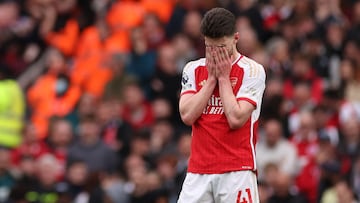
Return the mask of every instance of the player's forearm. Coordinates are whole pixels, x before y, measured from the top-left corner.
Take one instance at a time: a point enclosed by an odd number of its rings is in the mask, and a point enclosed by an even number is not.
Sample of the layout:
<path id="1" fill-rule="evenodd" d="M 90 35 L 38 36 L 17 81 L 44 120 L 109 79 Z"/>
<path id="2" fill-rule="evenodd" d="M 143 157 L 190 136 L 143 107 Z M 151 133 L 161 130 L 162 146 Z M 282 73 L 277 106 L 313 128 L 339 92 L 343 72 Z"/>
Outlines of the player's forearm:
<path id="1" fill-rule="evenodd" d="M 229 125 L 231 129 L 236 129 L 240 127 L 246 122 L 247 118 L 245 118 L 245 114 L 242 113 L 240 106 L 237 101 L 232 89 L 231 83 L 229 79 L 230 78 L 219 78 L 219 89 L 221 100 L 223 104 L 223 109 Z"/>
<path id="2" fill-rule="evenodd" d="M 208 80 L 199 92 L 190 96 L 184 95 L 180 98 L 179 106 L 180 114 L 181 118 L 185 124 L 190 125 L 192 125 L 201 115 L 204 109 L 206 108 L 208 101 L 212 94 L 216 84 L 216 80 Z"/>

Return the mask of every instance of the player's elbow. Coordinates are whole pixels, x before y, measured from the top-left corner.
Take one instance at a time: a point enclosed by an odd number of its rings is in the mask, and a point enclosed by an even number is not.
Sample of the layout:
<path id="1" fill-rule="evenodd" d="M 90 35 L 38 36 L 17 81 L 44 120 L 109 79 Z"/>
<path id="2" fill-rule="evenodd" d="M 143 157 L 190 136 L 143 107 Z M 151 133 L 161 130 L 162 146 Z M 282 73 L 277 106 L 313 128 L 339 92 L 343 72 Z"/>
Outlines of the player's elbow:
<path id="1" fill-rule="evenodd" d="M 230 129 L 234 130 L 240 128 L 245 124 L 246 120 L 241 118 L 233 118 L 231 119 L 232 118 L 228 119 L 228 122 Z"/>
<path id="2" fill-rule="evenodd" d="M 191 113 L 180 113 L 181 118 L 184 124 L 188 125 L 189 126 L 193 125 L 193 124 L 195 121 L 196 120 Z"/>
<path id="3" fill-rule="evenodd" d="M 239 122 L 229 122 L 229 125 L 230 129 L 234 130 L 239 128 L 243 126 L 243 124 Z"/>

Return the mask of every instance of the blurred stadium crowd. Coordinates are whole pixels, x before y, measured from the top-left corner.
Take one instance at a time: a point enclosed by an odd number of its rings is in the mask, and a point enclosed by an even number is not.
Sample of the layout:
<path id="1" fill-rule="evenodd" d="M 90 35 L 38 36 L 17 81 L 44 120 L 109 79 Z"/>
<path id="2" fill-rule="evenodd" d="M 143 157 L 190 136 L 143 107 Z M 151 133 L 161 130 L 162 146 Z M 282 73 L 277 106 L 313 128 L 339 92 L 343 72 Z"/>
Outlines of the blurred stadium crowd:
<path id="1" fill-rule="evenodd" d="M 190 128 L 182 124 L 178 112 L 178 99 L 182 68 L 186 62 L 204 56 L 204 45 L 199 26 L 203 13 L 208 9 L 217 6 L 228 8 L 236 15 L 240 39 L 238 45 L 239 51 L 263 64 L 267 73 L 267 88 L 264 95 L 261 120 L 259 127 L 257 148 L 259 187 L 261 203 L 355 203 L 360 195 L 360 1 L 350 0 L 134 0 L 0 0 L 0 202 L 13 203 L 102 203 L 174 203 L 181 188 L 190 151 L 191 133 Z"/>

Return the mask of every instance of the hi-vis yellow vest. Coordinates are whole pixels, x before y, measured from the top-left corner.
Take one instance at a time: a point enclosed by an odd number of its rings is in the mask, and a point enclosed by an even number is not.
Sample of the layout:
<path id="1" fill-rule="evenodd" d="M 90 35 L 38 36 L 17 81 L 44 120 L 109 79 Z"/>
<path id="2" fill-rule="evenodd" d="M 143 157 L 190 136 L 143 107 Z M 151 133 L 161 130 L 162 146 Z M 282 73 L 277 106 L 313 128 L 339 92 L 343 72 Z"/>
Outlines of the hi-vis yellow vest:
<path id="1" fill-rule="evenodd" d="M 22 130 L 24 122 L 25 104 L 22 90 L 19 86 L 16 81 L 12 80 L 0 80 L 0 145 L 12 148 L 17 146 L 21 143 L 22 137 Z"/>

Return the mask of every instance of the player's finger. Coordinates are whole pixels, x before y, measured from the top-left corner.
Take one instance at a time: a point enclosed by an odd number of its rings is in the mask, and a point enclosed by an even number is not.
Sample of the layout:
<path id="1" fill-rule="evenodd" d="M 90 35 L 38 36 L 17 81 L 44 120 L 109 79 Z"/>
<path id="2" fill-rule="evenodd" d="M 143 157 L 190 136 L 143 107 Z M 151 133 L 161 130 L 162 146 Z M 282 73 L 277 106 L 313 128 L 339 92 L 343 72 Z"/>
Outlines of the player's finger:
<path id="1" fill-rule="evenodd" d="M 227 54 L 226 47 L 222 47 L 220 48 L 221 52 L 221 56 L 224 61 L 228 60 L 227 59 Z"/>
<path id="2" fill-rule="evenodd" d="M 206 62 L 209 66 L 213 66 L 211 65 L 215 62 L 214 61 L 212 54 L 212 50 L 211 47 L 206 47 Z M 213 67 L 208 67 L 211 68 Z"/>
<path id="3" fill-rule="evenodd" d="M 225 57 L 225 51 L 226 51 L 225 47 L 220 47 L 220 50 L 223 57 Z"/>
<path id="4" fill-rule="evenodd" d="M 216 47 L 217 52 L 220 59 L 222 59 L 223 58 L 222 53 L 221 47 Z"/>
<path id="5" fill-rule="evenodd" d="M 219 51 L 217 47 L 213 49 L 215 50 L 213 51 L 214 55 L 214 60 L 217 65 L 220 61 Z"/>
<path id="6" fill-rule="evenodd" d="M 206 46 L 206 48 L 205 55 L 206 59 L 210 59 L 211 57 L 211 48 L 208 46 Z"/>
<path id="7" fill-rule="evenodd" d="M 214 47 L 212 50 L 212 55 L 214 59 L 214 60 L 218 60 L 218 52 L 217 47 Z"/>
<path id="8" fill-rule="evenodd" d="M 218 47 L 218 49 L 219 55 L 222 61 L 226 60 L 225 59 L 223 48 L 224 47 Z"/>
<path id="9" fill-rule="evenodd" d="M 223 47 L 221 48 L 222 50 L 223 59 L 225 60 L 228 60 L 229 58 L 228 52 L 226 48 L 227 47 Z"/>

